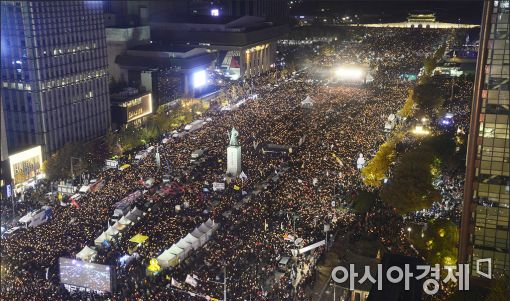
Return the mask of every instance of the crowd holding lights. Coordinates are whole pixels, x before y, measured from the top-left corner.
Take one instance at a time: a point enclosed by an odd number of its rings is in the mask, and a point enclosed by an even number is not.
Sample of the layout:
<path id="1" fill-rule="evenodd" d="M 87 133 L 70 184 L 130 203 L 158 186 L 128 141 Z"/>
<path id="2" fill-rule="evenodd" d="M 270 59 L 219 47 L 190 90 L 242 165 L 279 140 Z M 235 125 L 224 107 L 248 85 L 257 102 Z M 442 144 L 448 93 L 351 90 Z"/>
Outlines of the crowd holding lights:
<path id="1" fill-rule="evenodd" d="M 310 81 L 310 73 L 303 71 L 275 88 L 272 74 L 260 76 L 250 81 L 251 91 L 260 95 L 255 99 L 247 100 L 237 111 L 203 111 L 203 117 L 213 119 L 200 130 L 166 144 L 154 141 L 149 144 L 158 145 L 162 162 L 168 162 L 171 173 L 181 178 L 179 184 L 185 191 L 169 197 L 161 197 L 154 194 L 168 168 L 158 168 L 152 155 L 143 160 L 137 168 L 106 171 L 97 176 L 106 183 L 100 191 L 87 194 L 80 202 L 80 207 L 56 207 L 52 220 L 36 229 L 24 229 L 2 242 L 2 263 L 8 271 L 2 279 L 1 295 L 8 300 L 34 299 L 40 300 L 83 300 L 88 293 L 70 294 L 60 287 L 56 266 L 59 257 L 72 257 L 86 245 L 91 245 L 97 233 L 104 230 L 113 204 L 133 191 L 145 189 L 139 179 L 156 178 L 155 186 L 136 204 L 148 213 L 121 238 L 106 248 L 100 249 L 95 261 L 116 267 L 118 277 L 116 293 L 94 299 L 125 300 L 204 300 L 198 296 L 222 297 L 221 275 L 224 266 L 229 278 L 227 288 L 228 300 L 309 300 L 315 265 L 324 252 L 324 246 L 299 256 L 293 267 L 281 277 L 275 278 L 278 261 L 284 256 L 292 257 L 289 236 L 303 239 L 304 246 L 324 239 L 324 224 L 330 225 L 332 232 L 348 232 L 354 241 L 362 233 L 368 231 L 378 236 L 390 252 L 415 254 L 402 235 L 405 231 L 404 221 L 389 208 L 381 206 L 362 219 L 340 208 L 350 206 L 350 201 L 364 186 L 355 162 L 360 153 L 371 159 L 385 138 L 382 129 L 387 116 L 398 111 L 402 106 L 412 83 L 399 77 L 404 69 L 418 70 L 425 55 L 432 54 L 448 33 L 439 31 L 395 29 L 352 29 L 364 35 L 361 43 L 350 42 L 333 57 L 309 55 L 315 64 L 332 64 L 355 53 L 356 63 L 369 63 L 375 72 L 373 82 L 364 86 L 326 86 Z M 146 277 L 146 269 L 151 260 L 187 233 L 209 218 L 222 225 L 215 236 L 197 255 L 173 270 L 164 270 L 154 277 Z M 225 153 L 228 142 L 226 134 L 234 125 L 240 134 L 240 142 L 243 147 L 243 169 L 248 179 L 232 179 L 224 191 L 213 192 L 210 184 L 216 181 L 224 182 Z M 127 253 L 129 236 L 143 232 L 151 238 L 137 250 L 139 257 L 123 267 L 118 260 Z M 267 143 L 295 146 L 292 153 L 264 154 L 257 145 Z M 204 161 L 192 170 L 188 169 L 190 154 L 197 149 L 207 149 Z M 314 100 L 313 108 L 305 110 L 299 105 L 307 95 Z M 194 286 L 184 282 L 188 275 L 195 275 L 199 285 Z M 236 206 L 246 195 L 251 197 L 243 206 Z M 175 205 L 188 203 L 180 212 L 175 212 Z M 50 270 L 48 280 L 44 275 L 47 266 Z M 358 71 L 346 71 L 356 77 Z"/>

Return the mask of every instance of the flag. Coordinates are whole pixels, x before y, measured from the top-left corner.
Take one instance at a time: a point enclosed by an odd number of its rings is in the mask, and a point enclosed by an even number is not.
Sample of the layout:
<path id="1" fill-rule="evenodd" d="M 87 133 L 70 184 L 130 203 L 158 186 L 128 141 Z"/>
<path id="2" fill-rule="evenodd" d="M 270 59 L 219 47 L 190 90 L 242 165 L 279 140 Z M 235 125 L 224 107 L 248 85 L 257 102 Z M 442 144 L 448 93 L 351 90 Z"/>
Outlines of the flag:
<path id="1" fill-rule="evenodd" d="M 181 288 L 181 284 L 176 280 L 172 277 L 171 280 L 171 285 L 175 287 Z"/>
<path id="2" fill-rule="evenodd" d="M 197 280 L 199 280 L 198 276 L 196 274 L 192 274 L 192 277 Z"/>
<path id="3" fill-rule="evenodd" d="M 240 175 L 238 176 L 242 179 L 240 180 L 244 180 L 248 178 L 246 174 L 245 175 L 244 171 L 241 171 Z"/>
<path id="4" fill-rule="evenodd" d="M 193 277 L 188 274 L 186 277 L 185 283 L 186 283 L 194 287 L 196 287 L 198 283 L 197 284 L 197 280 L 193 278 Z"/>
<path id="5" fill-rule="evenodd" d="M 234 184 L 233 189 L 237 191 L 240 190 L 240 187 L 236 185 L 235 186 Z"/>

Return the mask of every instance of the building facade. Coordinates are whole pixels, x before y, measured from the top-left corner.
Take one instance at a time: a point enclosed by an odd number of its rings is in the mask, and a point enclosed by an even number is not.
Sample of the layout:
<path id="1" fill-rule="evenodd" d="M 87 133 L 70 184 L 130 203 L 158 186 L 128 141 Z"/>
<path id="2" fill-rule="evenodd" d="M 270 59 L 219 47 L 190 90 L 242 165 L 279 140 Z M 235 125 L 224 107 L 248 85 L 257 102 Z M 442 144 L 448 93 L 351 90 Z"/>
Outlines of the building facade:
<path id="1" fill-rule="evenodd" d="M 139 126 L 145 123 L 149 115 L 153 113 L 153 104 L 151 92 L 140 93 L 137 89 L 129 88 L 121 92 L 111 95 L 112 127 L 116 129 L 123 128 L 130 126 Z"/>
<path id="2" fill-rule="evenodd" d="M 89 140 L 105 134 L 110 125 L 110 112 L 106 44 L 102 5 L 102 1 L 1 1 L 1 92 L 4 111 L 9 152 L 23 150 L 36 145 L 41 145 L 45 156 L 57 150 L 68 142 Z"/>
<path id="3" fill-rule="evenodd" d="M 288 31 L 288 25 L 271 22 L 267 22 L 265 18 L 249 16 L 239 17 L 228 17 L 195 16 L 187 18 L 175 18 L 170 22 L 151 22 L 151 39 L 158 41 L 169 39 L 181 45 L 192 45 L 198 47 L 204 47 L 216 51 L 218 55 L 216 60 L 217 66 L 227 76 L 234 80 L 243 77 L 255 76 L 268 71 L 274 67 L 276 56 L 276 41 Z"/>
<path id="4" fill-rule="evenodd" d="M 459 263 L 471 263 L 472 275 L 475 275 L 476 261 L 480 259 L 492 258 L 492 274 L 508 273 L 510 269 L 510 246 L 509 191 L 510 187 L 509 156 L 510 151 L 509 142 L 509 40 L 509 1 L 485 1 L 482 20 L 480 45 L 477 62 L 468 146 L 466 180 L 464 195 L 463 211 L 459 252 Z"/>
<path id="5" fill-rule="evenodd" d="M 167 104 L 181 97 L 200 97 L 203 92 L 207 92 L 207 84 L 196 82 L 195 78 L 200 75 L 205 82 L 207 80 L 206 70 L 210 68 L 214 60 L 216 54 L 212 51 L 208 49 L 190 46 L 182 46 L 164 45 L 153 43 L 155 44 L 142 45 L 128 49 L 125 54 L 117 56 L 115 62 L 120 68 L 122 76 L 127 79 L 128 86 L 137 88 L 143 91 L 148 91 L 152 92 L 152 99 L 155 110 L 158 106 Z"/>

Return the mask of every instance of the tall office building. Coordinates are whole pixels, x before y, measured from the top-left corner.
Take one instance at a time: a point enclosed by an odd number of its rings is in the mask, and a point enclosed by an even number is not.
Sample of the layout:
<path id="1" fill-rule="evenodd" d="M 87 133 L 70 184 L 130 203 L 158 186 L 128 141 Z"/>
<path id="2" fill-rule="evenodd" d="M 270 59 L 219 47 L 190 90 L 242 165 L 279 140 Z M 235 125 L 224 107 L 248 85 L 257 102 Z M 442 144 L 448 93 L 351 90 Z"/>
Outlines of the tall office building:
<path id="1" fill-rule="evenodd" d="M 76 141 L 86 141 L 106 133 L 110 125 L 110 107 L 108 91 L 107 56 L 102 1 L 1 1 L 1 93 L 9 148 L 9 152 L 22 150 L 35 145 L 42 145 L 44 154 L 48 155 L 69 142 Z"/>
<path id="2" fill-rule="evenodd" d="M 509 192 L 510 183 L 509 170 L 510 139 L 509 110 L 509 9 L 510 1 L 486 1 L 484 7 L 480 37 L 480 45 L 474 87 L 474 97 L 472 107 L 468 147 L 466 179 L 461 230 L 461 238 L 459 250 L 459 263 L 470 263 L 474 273 L 477 259 L 492 258 L 492 269 L 493 273 L 509 272 L 510 268 L 510 245 Z"/>

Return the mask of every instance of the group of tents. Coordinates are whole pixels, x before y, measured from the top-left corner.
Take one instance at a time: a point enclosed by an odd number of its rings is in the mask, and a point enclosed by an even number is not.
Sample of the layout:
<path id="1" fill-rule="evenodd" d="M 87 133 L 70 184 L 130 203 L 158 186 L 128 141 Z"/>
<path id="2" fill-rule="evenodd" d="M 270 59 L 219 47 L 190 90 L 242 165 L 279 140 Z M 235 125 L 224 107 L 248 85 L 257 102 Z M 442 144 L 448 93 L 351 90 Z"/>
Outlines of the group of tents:
<path id="1" fill-rule="evenodd" d="M 96 238 L 94 242 L 96 246 L 101 246 L 105 241 L 109 242 L 117 236 L 121 232 L 129 226 L 133 225 L 138 222 L 139 219 L 147 213 L 142 211 L 135 207 L 125 215 L 115 222 L 115 224 L 111 226 L 100 235 Z"/>
<path id="2" fill-rule="evenodd" d="M 114 225 L 107 227 L 109 228 L 100 234 L 94 241 L 95 246 L 99 247 L 105 243 L 105 242 L 109 242 L 122 232 L 128 227 L 137 223 L 142 216 L 147 214 L 135 207 L 127 214 L 116 221 Z M 97 254 L 95 247 L 91 247 L 85 246 L 81 251 L 76 254 L 76 258 L 84 261 L 91 262 Z M 132 240 L 139 236 L 139 235 L 133 237 Z"/>
<path id="3" fill-rule="evenodd" d="M 157 257 L 157 261 L 162 268 L 174 267 L 187 258 L 193 250 L 197 250 L 209 241 L 215 231 L 219 228 L 219 224 L 209 218 L 209 219 L 191 232 Z"/>

